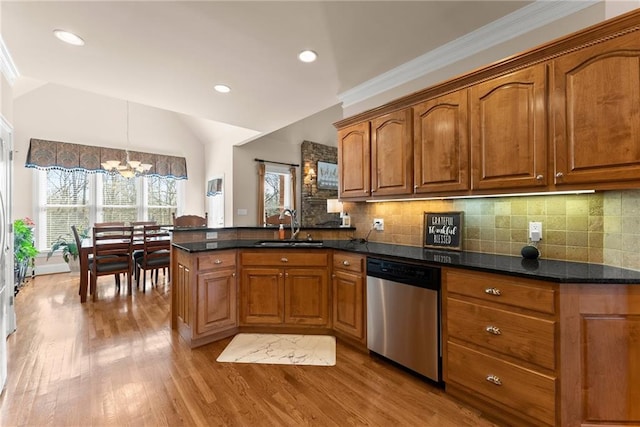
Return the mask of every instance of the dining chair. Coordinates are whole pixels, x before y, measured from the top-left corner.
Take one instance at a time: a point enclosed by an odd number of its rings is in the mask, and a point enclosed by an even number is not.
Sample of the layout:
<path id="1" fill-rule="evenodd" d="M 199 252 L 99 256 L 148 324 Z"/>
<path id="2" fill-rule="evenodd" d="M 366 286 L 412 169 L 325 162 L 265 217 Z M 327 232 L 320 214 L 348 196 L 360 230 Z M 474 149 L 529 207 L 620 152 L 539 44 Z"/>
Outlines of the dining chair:
<path id="1" fill-rule="evenodd" d="M 136 283 L 138 288 L 140 274 L 142 274 L 142 291 L 145 292 L 146 284 L 146 271 L 150 270 L 152 272 L 151 276 L 152 284 L 157 285 L 158 279 L 158 273 L 159 269 L 163 269 L 170 268 L 170 236 L 168 231 L 164 230 L 158 225 L 150 225 L 144 227 L 143 234 L 143 255 L 136 260 Z M 153 272 L 155 272 L 155 284 L 153 278 Z"/>
<path id="2" fill-rule="evenodd" d="M 133 228 L 133 235 L 134 241 L 141 241 L 143 238 L 143 231 L 145 226 L 153 225 L 157 225 L 157 221 L 154 220 L 150 221 L 133 221 L 129 223 Z M 134 269 L 134 279 L 138 284 L 139 274 L 139 269 L 135 266 L 137 265 L 136 260 L 143 255 L 143 249 L 133 249 L 132 254 L 132 266 Z"/>
<path id="3" fill-rule="evenodd" d="M 94 227 L 121 227 L 125 225 L 124 221 L 120 222 L 106 222 L 94 223 Z"/>
<path id="4" fill-rule="evenodd" d="M 172 213 L 173 223 L 174 226 L 183 227 L 193 227 L 208 226 L 208 213 L 205 213 L 205 216 L 203 217 L 195 215 L 184 215 L 176 217 L 175 213 Z"/>
<path id="5" fill-rule="evenodd" d="M 81 239 L 78 231 L 76 226 L 72 225 L 71 227 L 78 250 L 78 254 L 80 254 L 82 245 L 82 239 Z M 120 274 L 118 273 L 119 274 L 114 274 L 115 282 L 116 286 L 119 287 L 120 285 Z M 93 253 L 92 253 L 88 255 L 88 265 L 90 266 L 93 259 Z M 80 273 L 82 274 L 86 274 L 87 272 L 85 271 Z M 79 294 L 81 292 L 80 288 L 79 290 Z"/>
<path id="6" fill-rule="evenodd" d="M 132 268 L 131 253 L 133 238 L 133 227 L 129 226 L 111 226 L 101 227 L 93 226 L 93 258 L 89 269 L 91 282 L 90 283 L 90 291 L 93 295 L 93 299 L 95 302 L 97 293 L 96 286 L 98 276 L 117 274 L 116 285 L 116 289 L 120 292 L 120 285 L 119 274 L 123 273 L 127 275 L 127 281 L 129 294 L 131 294 L 131 284 Z"/>

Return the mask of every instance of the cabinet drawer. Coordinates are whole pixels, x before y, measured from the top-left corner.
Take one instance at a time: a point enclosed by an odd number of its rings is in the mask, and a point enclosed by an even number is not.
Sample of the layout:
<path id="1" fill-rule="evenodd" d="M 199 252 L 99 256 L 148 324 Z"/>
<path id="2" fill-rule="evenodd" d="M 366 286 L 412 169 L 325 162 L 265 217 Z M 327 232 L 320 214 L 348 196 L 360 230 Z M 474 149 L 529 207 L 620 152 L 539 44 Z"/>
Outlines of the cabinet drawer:
<path id="1" fill-rule="evenodd" d="M 332 264 L 333 262 L 333 268 L 356 273 L 363 273 L 365 268 L 364 269 L 365 261 L 365 257 L 348 253 L 338 252 L 333 254 Z"/>
<path id="2" fill-rule="evenodd" d="M 457 383 L 482 395 L 489 399 L 496 405 L 504 405 L 516 411 L 527 415 L 549 425 L 555 425 L 555 400 L 556 378 L 549 376 L 509 363 L 457 344 L 449 342 L 447 355 L 448 367 L 448 381 Z"/>
<path id="3" fill-rule="evenodd" d="M 271 250 L 267 250 L 262 252 L 256 251 L 248 252 L 244 250 L 241 254 L 241 265 L 268 266 L 303 266 L 307 267 L 318 266 L 328 266 L 328 252 L 324 251 L 317 251 L 283 250 L 279 251 Z"/>
<path id="4" fill-rule="evenodd" d="M 492 308 L 455 299 L 447 298 L 447 329 L 449 337 L 460 339 L 503 354 L 515 357 L 551 370 L 555 370 L 555 354 L 554 350 L 555 334 L 555 322 L 553 321 Z"/>
<path id="5" fill-rule="evenodd" d="M 214 252 L 201 255 L 197 256 L 197 263 L 196 270 L 198 271 L 214 269 L 235 267 L 236 263 L 236 251 L 226 251 L 224 252 Z"/>
<path id="6" fill-rule="evenodd" d="M 555 291 L 550 286 L 544 287 L 543 281 L 539 287 L 531 281 L 477 272 L 469 273 L 460 271 L 446 270 L 444 274 L 444 283 L 448 292 L 472 297 L 487 301 L 504 304 L 545 313 L 554 314 L 556 310 L 555 297 Z"/>

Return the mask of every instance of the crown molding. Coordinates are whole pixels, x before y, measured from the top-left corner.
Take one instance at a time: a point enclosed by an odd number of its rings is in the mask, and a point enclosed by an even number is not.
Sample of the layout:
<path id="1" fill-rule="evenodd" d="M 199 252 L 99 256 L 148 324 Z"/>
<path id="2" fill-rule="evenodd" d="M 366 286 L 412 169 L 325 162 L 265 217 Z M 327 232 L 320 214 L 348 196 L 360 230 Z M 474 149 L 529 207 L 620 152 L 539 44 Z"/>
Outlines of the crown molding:
<path id="1" fill-rule="evenodd" d="M 0 36 L 0 71 L 5 77 L 8 81 L 12 87 L 16 80 L 20 75 L 14 62 L 7 48 L 1 35 Z"/>
<path id="2" fill-rule="evenodd" d="M 552 1 L 538 0 L 531 4 L 437 48 L 380 75 L 339 94 L 338 99 L 342 102 L 343 108 L 353 105 L 405 83 L 421 77 L 521 35 L 565 17 L 571 15 L 600 2 L 600 0 L 570 1 Z"/>

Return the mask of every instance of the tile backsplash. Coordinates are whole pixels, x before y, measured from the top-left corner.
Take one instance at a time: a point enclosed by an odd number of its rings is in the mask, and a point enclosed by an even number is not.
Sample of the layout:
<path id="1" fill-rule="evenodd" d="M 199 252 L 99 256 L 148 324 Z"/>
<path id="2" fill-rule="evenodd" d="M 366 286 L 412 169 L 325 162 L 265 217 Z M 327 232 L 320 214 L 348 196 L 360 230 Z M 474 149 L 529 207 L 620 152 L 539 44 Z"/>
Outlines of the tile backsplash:
<path id="1" fill-rule="evenodd" d="M 371 231 L 369 241 L 423 246 L 424 212 L 463 211 L 463 250 L 469 251 L 520 256 L 521 248 L 528 243 L 528 222 L 533 221 L 541 222 L 543 227 L 542 239 L 538 245 L 542 258 L 603 264 L 640 270 L 640 190 L 598 192 L 589 194 L 507 197 L 493 197 L 474 199 L 407 201 L 372 203 L 357 202 L 345 203 L 345 209 L 351 216 L 352 225 L 356 227 L 356 237 L 365 237 L 371 228 L 374 218 L 384 218 L 385 231 Z"/>

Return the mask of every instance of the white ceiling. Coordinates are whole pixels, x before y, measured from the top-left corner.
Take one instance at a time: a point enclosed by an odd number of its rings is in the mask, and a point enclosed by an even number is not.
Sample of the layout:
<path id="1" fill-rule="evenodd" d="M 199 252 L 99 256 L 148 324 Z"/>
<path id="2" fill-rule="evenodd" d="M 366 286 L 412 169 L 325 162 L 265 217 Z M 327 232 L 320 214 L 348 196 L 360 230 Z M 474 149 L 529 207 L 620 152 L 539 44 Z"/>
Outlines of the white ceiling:
<path id="1" fill-rule="evenodd" d="M 18 96 L 28 90 L 48 82 L 184 114 L 207 122 L 212 134 L 227 135 L 215 130 L 216 126 L 233 125 L 247 130 L 243 137 L 269 133 L 339 103 L 341 94 L 527 5 L 531 1 L 286 1 L 282 2 L 262 1 L 137 1 L 133 2 L 103 1 L 12 1 L 2 0 L 2 36 L 20 75 L 14 94 Z M 87 42 L 83 48 L 66 45 L 52 35 L 53 29 L 66 29 L 79 35 Z M 317 63 L 305 64 L 297 60 L 297 53 L 307 47 L 320 54 Z M 219 94 L 212 89 L 216 83 L 225 83 L 233 89 L 230 94 Z"/>

